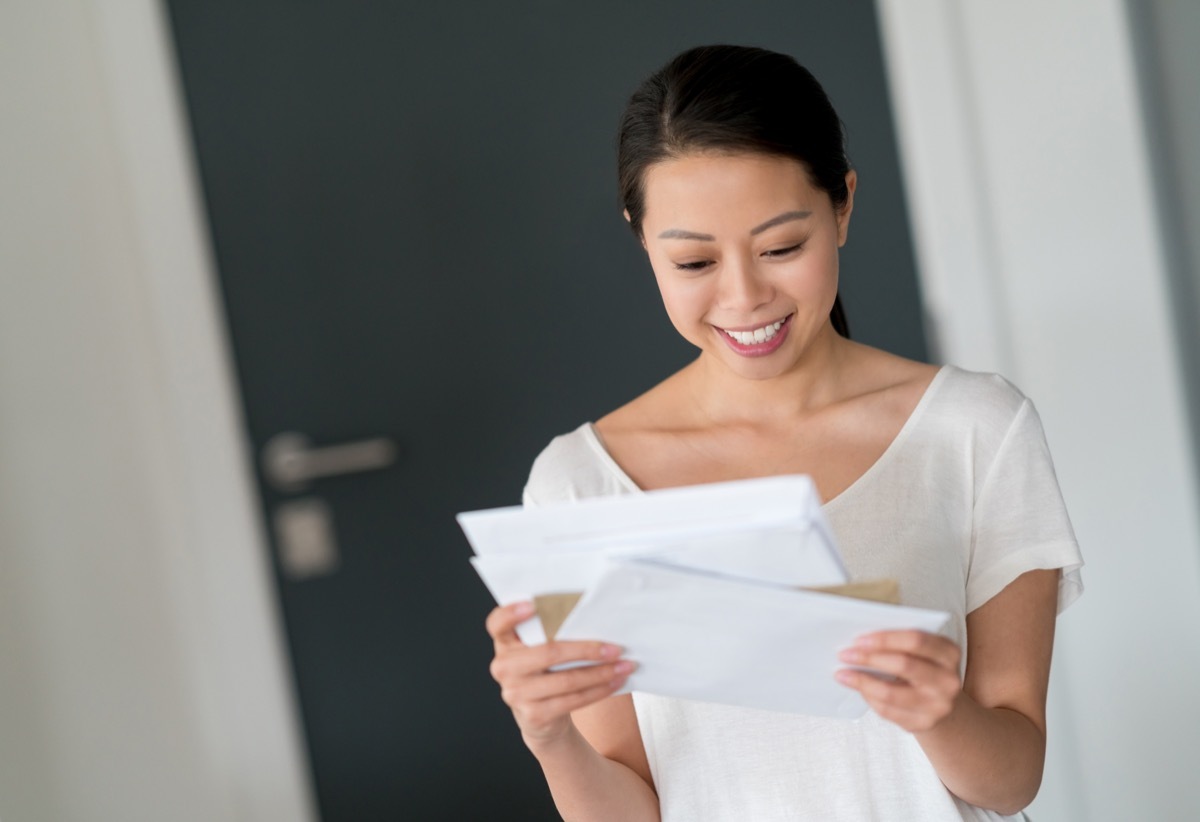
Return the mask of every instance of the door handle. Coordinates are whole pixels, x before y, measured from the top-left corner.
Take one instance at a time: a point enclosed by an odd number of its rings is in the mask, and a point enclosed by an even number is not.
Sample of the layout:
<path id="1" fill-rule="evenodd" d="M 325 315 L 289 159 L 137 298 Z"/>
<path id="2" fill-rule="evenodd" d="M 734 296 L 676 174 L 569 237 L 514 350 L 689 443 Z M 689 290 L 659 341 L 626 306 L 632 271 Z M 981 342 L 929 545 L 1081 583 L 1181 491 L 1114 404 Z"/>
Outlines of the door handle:
<path id="1" fill-rule="evenodd" d="M 312 480 L 341 475 L 387 468 L 395 462 L 398 450 L 395 442 L 385 436 L 329 446 L 313 447 L 307 436 L 296 432 L 283 432 L 272 437 L 263 447 L 262 462 L 265 476 L 277 490 L 287 492 L 303 490 Z"/>

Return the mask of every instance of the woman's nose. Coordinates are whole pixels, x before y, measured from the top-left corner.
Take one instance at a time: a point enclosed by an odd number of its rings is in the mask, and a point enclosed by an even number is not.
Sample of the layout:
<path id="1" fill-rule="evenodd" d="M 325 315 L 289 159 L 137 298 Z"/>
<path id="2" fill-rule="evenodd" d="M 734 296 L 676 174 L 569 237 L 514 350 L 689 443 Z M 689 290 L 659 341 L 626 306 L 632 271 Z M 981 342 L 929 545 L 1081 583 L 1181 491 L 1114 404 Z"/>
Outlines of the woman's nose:
<path id="1" fill-rule="evenodd" d="M 747 312 L 769 303 L 774 297 L 774 287 L 763 274 L 758 271 L 752 260 L 735 260 L 726 264 L 720 274 L 719 291 L 719 299 L 721 307 L 726 309 Z"/>

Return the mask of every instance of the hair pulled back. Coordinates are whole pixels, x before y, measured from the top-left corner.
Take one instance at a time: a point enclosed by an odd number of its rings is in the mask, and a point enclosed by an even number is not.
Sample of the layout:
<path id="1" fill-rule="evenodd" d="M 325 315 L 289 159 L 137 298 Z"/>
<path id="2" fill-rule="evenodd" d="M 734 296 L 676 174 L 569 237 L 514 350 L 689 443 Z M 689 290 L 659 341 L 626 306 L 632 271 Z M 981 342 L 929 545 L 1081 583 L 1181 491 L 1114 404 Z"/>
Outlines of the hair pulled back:
<path id="1" fill-rule="evenodd" d="M 618 172 L 620 195 L 634 233 L 640 238 L 645 208 L 644 175 L 651 165 L 698 151 L 769 154 L 798 160 L 806 170 L 813 184 L 827 193 L 835 210 L 843 209 L 849 197 L 845 178 L 851 167 L 845 150 L 843 126 L 826 93 L 810 72 L 788 56 L 759 48 L 725 45 L 695 47 L 678 55 L 642 83 L 629 100 L 621 120 L 618 141 Z M 848 339 L 849 331 L 839 294 L 829 315 L 836 331 Z"/>

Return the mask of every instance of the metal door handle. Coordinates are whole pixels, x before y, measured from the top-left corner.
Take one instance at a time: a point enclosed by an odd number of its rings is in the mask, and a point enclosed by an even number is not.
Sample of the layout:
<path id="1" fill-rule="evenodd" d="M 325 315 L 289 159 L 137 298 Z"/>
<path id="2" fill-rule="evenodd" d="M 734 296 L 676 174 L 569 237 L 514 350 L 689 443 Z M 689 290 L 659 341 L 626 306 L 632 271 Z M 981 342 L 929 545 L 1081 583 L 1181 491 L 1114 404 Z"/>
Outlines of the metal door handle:
<path id="1" fill-rule="evenodd" d="M 395 462 L 397 451 L 396 443 L 389 438 L 381 437 L 337 445 L 314 448 L 306 436 L 296 432 L 284 432 L 274 436 L 264 446 L 262 456 L 263 467 L 266 477 L 277 490 L 290 492 L 304 489 L 312 480 L 345 474 L 387 468 Z"/>

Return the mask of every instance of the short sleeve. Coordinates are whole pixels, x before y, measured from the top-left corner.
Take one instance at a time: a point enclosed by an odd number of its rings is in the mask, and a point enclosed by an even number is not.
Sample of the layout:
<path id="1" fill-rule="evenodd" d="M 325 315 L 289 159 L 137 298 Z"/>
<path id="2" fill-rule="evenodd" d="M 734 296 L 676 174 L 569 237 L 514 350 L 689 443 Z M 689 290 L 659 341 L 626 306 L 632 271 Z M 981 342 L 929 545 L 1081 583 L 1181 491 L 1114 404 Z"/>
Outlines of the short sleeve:
<path id="1" fill-rule="evenodd" d="M 586 475 L 587 454 L 582 442 L 581 429 L 569 434 L 555 437 L 534 460 L 528 479 L 522 491 L 522 503 L 524 507 L 536 507 L 547 504 L 571 500 L 579 496 L 575 488 L 578 477 Z"/>
<path id="2" fill-rule="evenodd" d="M 590 423 L 584 423 L 572 432 L 555 437 L 534 460 L 529 477 L 522 494 L 523 506 L 528 507 L 638 491 L 605 451 Z"/>
<path id="3" fill-rule="evenodd" d="M 966 609 L 968 613 L 982 605 L 1022 574 L 1036 569 L 1060 569 L 1058 612 L 1062 612 L 1081 595 L 1083 588 L 1080 572 L 1083 562 L 1059 487 L 1040 419 L 1031 401 L 1026 398 L 1020 406 L 986 471 L 973 507 L 971 552 L 966 591 Z"/>

